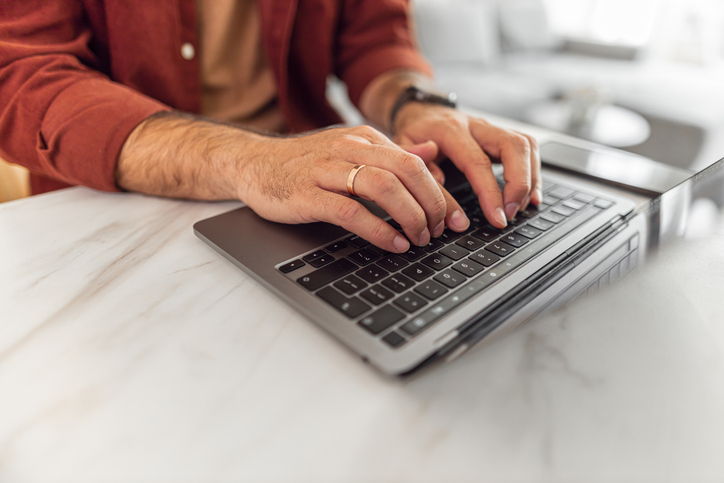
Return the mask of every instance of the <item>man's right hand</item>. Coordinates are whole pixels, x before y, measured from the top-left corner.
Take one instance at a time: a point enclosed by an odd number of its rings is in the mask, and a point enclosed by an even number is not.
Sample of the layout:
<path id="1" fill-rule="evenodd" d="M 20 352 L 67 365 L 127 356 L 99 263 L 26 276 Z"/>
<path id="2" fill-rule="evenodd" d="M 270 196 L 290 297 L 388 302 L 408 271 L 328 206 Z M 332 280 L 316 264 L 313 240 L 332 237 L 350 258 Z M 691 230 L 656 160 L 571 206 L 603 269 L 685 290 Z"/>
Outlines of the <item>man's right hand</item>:
<path id="1" fill-rule="evenodd" d="M 347 193 L 347 180 L 354 165 L 364 165 L 354 179 L 354 192 L 361 198 L 375 202 L 400 224 L 406 236 L 413 244 L 422 246 L 441 234 L 445 227 L 446 218 L 450 220 L 459 205 L 433 178 L 424 162 L 437 157 L 437 148 L 433 143 L 411 146 L 405 150 L 391 142 L 387 137 L 369 126 L 350 128 L 334 128 L 301 137 L 268 139 L 264 141 L 268 145 L 264 155 L 250 158 L 241 166 L 238 196 L 259 215 L 270 220 L 287 223 L 329 222 L 340 226 L 386 250 L 399 253 L 409 249 L 409 242 L 391 226 L 373 214 Z M 468 228 L 466 221 L 457 230 Z"/>
<path id="2" fill-rule="evenodd" d="M 334 128 L 297 137 L 277 138 L 261 135 L 177 113 L 164 113 L 147 119 L 132 132 L 123 147 L 116 169 L 117 184 L 123 189 L 161 196 L 210 200 L 238 198 L 263 217 L 272 221 L 288 223 L 328 222 L 338 225 L 391 252 L 401 253 L 409 249 L 408 239 L 415 245 L 426 245 L 432 236 L 439 236 L 447 225 L 458 232 L 470 225 L 457 202 L 435 181 L 426 165 L 438 155 L 437 147 L 433 142 L 401 148 L 372 127 Z M 359 197 L 376 202 L 400 224 L 407 239 L 386 222 L 374 215 L 347 193 L 347 181 L 354 165 L 365 165 L 356 174 L 353 189 Z"/>

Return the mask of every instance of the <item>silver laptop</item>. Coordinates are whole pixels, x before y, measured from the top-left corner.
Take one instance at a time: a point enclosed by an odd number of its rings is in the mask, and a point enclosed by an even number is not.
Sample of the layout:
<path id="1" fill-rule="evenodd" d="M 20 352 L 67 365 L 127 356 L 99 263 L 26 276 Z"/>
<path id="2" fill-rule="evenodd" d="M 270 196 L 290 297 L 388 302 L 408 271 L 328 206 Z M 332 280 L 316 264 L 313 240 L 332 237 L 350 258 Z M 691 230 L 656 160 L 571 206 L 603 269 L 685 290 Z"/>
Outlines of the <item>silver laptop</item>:
<path id="1" fill-rule="evenodd" d="M 446 174 L 446 187 L 466 210 L 472 226 L 463 234 L 446 230 L 442 237 L 433 240 L 425 247 L 414 247 L 402 255 L 385 252 L 341 228 L 329 224 L 287 225 L 268 222 L 244 207 L 196 223 L 194 229 L 197 236 L 291 306 L 334 336 L 367 362 L 386 374 L 405 375 L 438 362 L 452 360 L 479 341 L 517 326 L 543 310 L 554 308 L 626 275 L 643 258 L 646 246 L 650 246 L 651 200 L 689 178 L 690 173 L 665 166 L 637 156 L 611 150 L 589 150 L 553 142 L 542 145 L 544 185 L 543 204 L 523 211 L 505 230 L 497 230 L 488 224 L 468 183 L 450 162 L 442 163 Z M 388 216 L 372 203 L 366 206 L 387 220 Z"/>

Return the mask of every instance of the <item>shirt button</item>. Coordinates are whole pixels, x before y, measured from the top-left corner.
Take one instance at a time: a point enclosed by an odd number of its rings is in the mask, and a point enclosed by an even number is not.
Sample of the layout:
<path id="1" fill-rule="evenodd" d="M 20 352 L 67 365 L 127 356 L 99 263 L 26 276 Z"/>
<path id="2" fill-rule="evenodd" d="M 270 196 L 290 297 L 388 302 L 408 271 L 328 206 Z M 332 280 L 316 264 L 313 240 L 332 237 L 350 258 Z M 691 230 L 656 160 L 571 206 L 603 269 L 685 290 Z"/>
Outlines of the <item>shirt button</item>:
<path id="1" fill-rule="evenodd" d="M 181 56 L 186 60 L 192 60 L 195 56 L 195 50 L 194 46 L 190 43 L 184 43 L 181 47 Z"/>

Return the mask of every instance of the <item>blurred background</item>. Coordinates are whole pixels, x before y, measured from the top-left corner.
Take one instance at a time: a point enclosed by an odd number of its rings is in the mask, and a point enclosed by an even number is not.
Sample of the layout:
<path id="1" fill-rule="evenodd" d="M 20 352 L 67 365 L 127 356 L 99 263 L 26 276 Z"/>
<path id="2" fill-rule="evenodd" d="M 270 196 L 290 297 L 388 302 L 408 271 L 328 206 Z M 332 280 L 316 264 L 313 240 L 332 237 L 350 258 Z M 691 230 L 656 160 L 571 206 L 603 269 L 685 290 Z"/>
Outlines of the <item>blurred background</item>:
<path id="1" fill-rule="evenodd" d="M 421 48 L 433 64 L 440 88 L 457 93 L 461 104 L 492 113 L 542 126 L 641 154 L 672 165 L 698 170 L 724 157 L 724 0 L 412 0 Z"/>
<path id="2" fill-rule="evenodd" d="M 541 126 L 634 152 L 679 167 L 700 170 L 724 155 L 724 0 L 411 0 L 421 48 L 435 68 L 438 83 L 442 90 L 457 92 L 461 105 Z M 0 202 L 27 195 L 27 172 L 0 161 Z M 331 82 L 330 99 L 349 123 L 361 123 L 358 113 L 345 100 L 344 87 Z"/>

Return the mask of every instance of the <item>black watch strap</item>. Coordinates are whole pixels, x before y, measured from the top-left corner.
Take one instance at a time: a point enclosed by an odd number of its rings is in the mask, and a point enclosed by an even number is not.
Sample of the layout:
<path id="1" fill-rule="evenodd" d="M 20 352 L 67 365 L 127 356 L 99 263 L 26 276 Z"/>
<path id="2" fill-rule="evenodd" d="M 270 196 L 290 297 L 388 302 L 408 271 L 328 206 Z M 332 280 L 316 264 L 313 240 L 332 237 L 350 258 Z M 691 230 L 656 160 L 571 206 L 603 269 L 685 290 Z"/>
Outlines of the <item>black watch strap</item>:
<path id="1" fill-rule="evenodd" d="M 439 95 L 422 90 L 415 86 L 410 86 L 403 91 L 398 98 L 392 108 L 390 115 L 389 129 L 391 134 L 394 135 L 394 122 L 399 112 L 404 106 L 410 102 L 417 102 L 429 104 L 434 104 L 454 108 L 457 106 L 456 100 L 457 98 L 456 94 L 451 93 L 446 96 Z"/>

